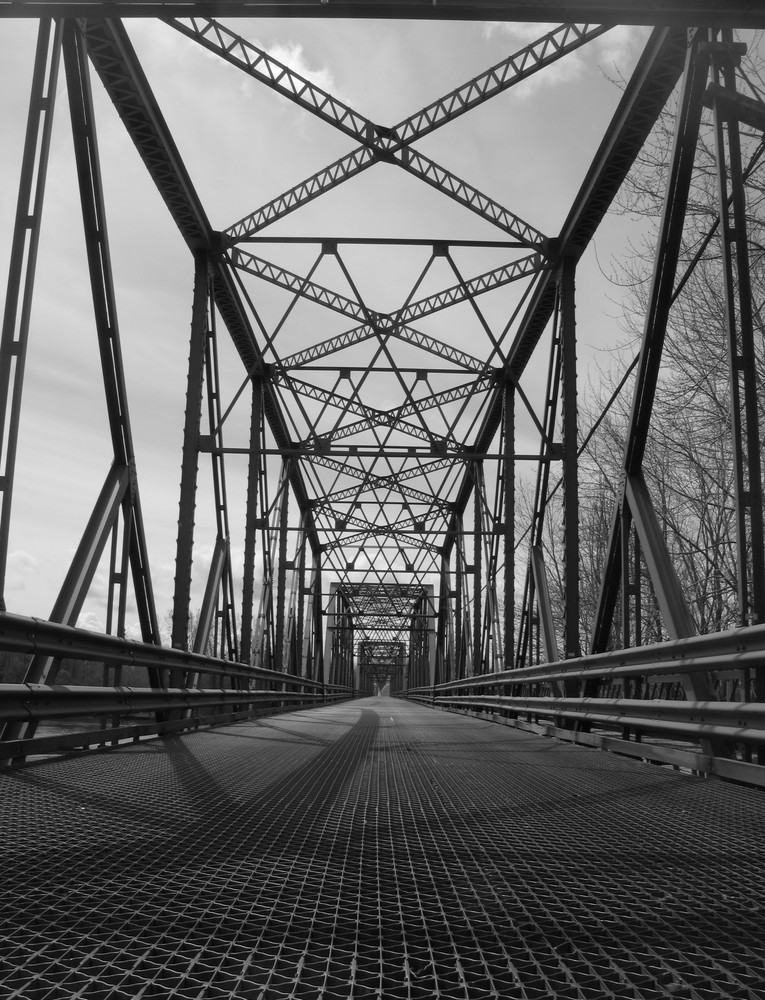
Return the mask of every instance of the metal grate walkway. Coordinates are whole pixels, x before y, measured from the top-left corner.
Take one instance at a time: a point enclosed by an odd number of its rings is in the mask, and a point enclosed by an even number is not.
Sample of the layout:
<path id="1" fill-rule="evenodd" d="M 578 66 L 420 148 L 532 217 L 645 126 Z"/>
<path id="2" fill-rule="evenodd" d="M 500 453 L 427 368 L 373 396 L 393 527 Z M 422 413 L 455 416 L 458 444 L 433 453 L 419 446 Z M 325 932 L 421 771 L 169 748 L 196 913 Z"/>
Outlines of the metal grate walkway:
<path id="1" fill-rule="evenodd" d="M 557 999 L 765 998 L 765 796 L 758 791 L 695 777 L 396 700 L 369 699 L 31 767 L 2 775 L 2 897 L 0 901 L 0 997 L 4 1000 L 193 1000 L 319 998 Z"/>

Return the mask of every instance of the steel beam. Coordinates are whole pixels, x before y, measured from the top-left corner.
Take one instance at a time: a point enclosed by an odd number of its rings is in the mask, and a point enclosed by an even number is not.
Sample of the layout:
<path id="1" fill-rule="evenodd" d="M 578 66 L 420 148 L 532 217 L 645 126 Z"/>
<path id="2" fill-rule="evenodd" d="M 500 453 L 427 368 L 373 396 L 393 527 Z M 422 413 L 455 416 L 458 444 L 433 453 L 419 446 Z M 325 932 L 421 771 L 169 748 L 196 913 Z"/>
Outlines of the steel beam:
<path id="1" fill-rule="evenodd" d="M 51 621 L 70 626 L 75 625 L 109 537 L 120 515 L 122 504 L 131 487 L 131 475 L 129 467 L 115 462 L 108 473 L 60 591 L 49 616 Z M 34 657 L 25 676 L 26 683 L 46 683 L 55 671 L 53 659 L 45 657 Z"/>
<path id="2" fill-rule="evenodd" d="M 503 669 L 512 668 L 514 661 L 515 633 L 515 514 L 516 510 L 515 483 L 515 389 L 511 381 L 506 381 L 504 389 L 503 412 L 503 433 L 504 455 L 501 482 L 503 505 L 502 516 L 503 520 L 502 531 L 504 567 L 503 584 L 504 610 L 504 626 Z"/>
<path id="3" fill-rule="evenodd" d="M 753 28 L 765 28 L 765 14 L 756 0 L 650 0 L 476 0 L 440 0 L 434 5 L 431 0 L 333 0 L 332 4 L 321 0 L 204 0 L 162 0 L 162 15 L 195 16 L 290 18 L 350 18 L 439 20 L 561 22 L 648 25 L 705 26 Z M 0 0 L 0 17 L 158 17 L 156 0 Z"/>
<path id="4" fill-rule="evenodd" d="M 0 346 L 0 507 L 0 609 L 5 611 L 5 586 L 16 458 L 30 319 L 55 104 L 63 25 L 45 18 L 40 23 L 35 59 L 18 197 L 15 217 Z"/>
<path id="5" fill-rule="evenodd" d="M 482 507 L 485 500 L 485 487 L 482 464 L 475 462 L 472 470 L 474 479 L 473 506 L 473 565 L 472 572 L 473 600 L 473 647 L 472 656 L 473 674 L 485 672 L 482 652 L 483 570 L 483 528 Z"/>
<path id="6" fill-rule="evenodd" d="M 576 262 L 571 256 L 563 260 L 560 273 L 561 377 L 561 412 L 563 461 L 563 586 L 564 609 L 563 632 L 564 656 L 568 658 L 581 655 L 580 630 L 580 575 L 578 433 L 577 373 L 576 366 L 576 322 L 575 299 Z"/>
<path id="7" fill-rule="evenodd" d="M 652 281 L 649 295 L 622 465 L 626 483 L 632 476 L 635 483 L 642 483 L 642 465 L 656 390 L 669 314 L 673 299 L 679 253 L 698 138 L 703 100 L 709 68 L 708 50 L 699 50 L 699 37 L 697 32 L 687 50 L 685 73 L 679 103 Z M 616 510 L 608 546 L 608 558 L 595 617 L 594 650 L 604 649 L 607 644 L 622 572 L 620 511 L 624 502 Z M 689 634 L 690 625 L 674 600 L 670 596 L 664 609 L 671 617 L 666 622 L 668 629 L 678 628 L 677 634 Z M 645 491 L 641 488 L 637 494 L 641 499 Z M 629 505 L 634 518 L 637 512 Z"/>
<path id="8" fill-rule="evenodd" d="M 736 529 L 738 603 L 739 622 L 743 625 L 765 622 L 765 566 L 759 400 L 746 198 L 738 118 L 730 106 L 736 104 L 736 64 L 738 53 L 730 32 L 724 32 L 720 42 L 715 43 L 714 32 L 710 32 L 714 86 L 711 100 L 714 119 L 719 201 L 719 229 L 723 260 L 725 312 L 730 378 L 730 414 L 732 427 Z M 765 699 L 765 670 L 758 670 L 758 696 Z M 765 129 L 765 114 L 760 118 Z"/>
<path id="9" fill-rule="evenodd" d="M 699 133 L 703 100 L 709 69 L 709 55 L 703 47 L 699 49 L 698 36 L 688 50 L 683 89 L 680 96 L 664 204 L 657 243 L 657 251 L 646 313 L 643 342 L 637 372 L 623 466 L 628 475 L 641 471 L 652 412 L 670 309 L 673 300 L 680 248 Z"/>
<path id="10" fill-rule="evenodd" d="M 219 535 L 215 542 L 197 626 L 193 642 L 193 653 L 206 653 L 212 639 L 219 598 L 228 556 L 226 540 Z M 219 655 L 219 649 L 213 649 L 213 655 Z"/>
<path id="11" fill-rule="evenodd" d="M 176 562 L 173 604 L 171 641 L 175 648 L 188 649 L 192 638 L 189 634 L 194 533 L 199 452 L 200 444 L 206 342 L 208 325 L 209 279 L 207 255 L 200 251 L 195 257 L 195 271 L 183 441 Z M 178 679 L 171 678 L 171 684 Z"/>
<path id="12" fill-rule="evenodd" d="M 666 28 L 653 31 L 624 92 L 620 102 L 557 239 L 560 256 L 572 253 L 579 255 L 587 247 L 673 90 L 683 70 L 687 48 L 687 32 Z M 556 300 L 557 276 L 548 270 L 539 276 L 536 287 L 516 334 L 505 364 L 507 375 L 518 383 L 554 311 Z M 502 392 L 497 389 L 493 404 L 488 411 L 474 443 L 475 451 L 488 451 L 502 418 Z M 470 478 L 466 473 L 455 500 L 455 518 L 466 509 L 472 490 Z M 451 544 L 449 535 L 445 544 Z"/>
<path id="13" fill-rule="evenodd" d="M 641 473 L 634 473 L 625 478 L 625 496 L 640 540 L 643 554 L 662 615 L 663 622 L 671 639 L 685 638 L 696 634 L 697 629 L 687 604 L 651 500 L 645 480 Z"/>
<path id="14" fill-rule="evenodd" d="M 264 473 L 262 458 L 263 412 L 262 393 L 262 379 L 256 375 L 251 381 L 252 392 L 245 525 L 240 644 L 240 655 L 243 662 L 250 663 L 252 654 L 252 628 L 256 566 L 255 561 L 257 534 L 257 524 L 261 479 Z"/>
<path id="15" fill-rule="evenodd" d="M 286 593 L 287 555 L 287 533 L 289 509 L 289 490 L 284 488 L 281 495 L 279 511 L 278 536 L 277 581 L 276 587 L 274 668 L 278 670 L 287 670 L 284 656 Z M 290 460 L 286 459 L 283 477 L 285 483 L 289 476 L 289 468 Z"/>
<path id="16" fill-rule="evenodd" d="M 211 226 L 123 25 L 111 18 L 88 20 L 81 26 L 87 40 L 89 57 L 183 237 L 192 252 L 202 248 L 215 255 L 219 248 L 219 241 Z M 213 257 L 213 298 L 246 370 L 251 373 L 263 370 L 263 361 L 234 280 L 226 267 Z M 264 413 L 279 448 L 291 446 L 291 437 L 273 387 L 266 379 L 264 383 Z M 309 511 L 308 493 L 297 463 L 292 463 L 291 484 L 300 510 Z M 319 541 L 309 521 L 309 541 L 314 551 L 318 551 Z"/>
<path id="17" fill-rule="evenodd" d="M 85 42 L 78 28 L 71 21 L 64 28 L 63 50 L 87 256 L 108 418 L 115 464 L 131 469 L 130 498 L 124 512 L 130 539 L 130 561 L 137 609 L 144 641 L 160 642 L 138 486 L 135 476 L 135 461 L 112 274 L 96 132 Z"/>

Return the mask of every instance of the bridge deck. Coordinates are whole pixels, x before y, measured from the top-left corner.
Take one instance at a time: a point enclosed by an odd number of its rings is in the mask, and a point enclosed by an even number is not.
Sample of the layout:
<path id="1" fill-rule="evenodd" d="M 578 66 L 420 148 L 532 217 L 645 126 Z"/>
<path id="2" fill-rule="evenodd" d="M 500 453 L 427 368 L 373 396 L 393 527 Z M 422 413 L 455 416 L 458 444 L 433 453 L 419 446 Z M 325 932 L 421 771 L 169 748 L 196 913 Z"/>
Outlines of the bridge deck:
<path id="1" fill-rule="evenodd" d="M 696 777 L 390 699 L 369 699 L 36 766 L 0 776 L 3 825 L 0 914 L 0 997 L 39 1000 L 158 998 L 429 998 L 765 998 L 765 796 L 757 791 Z"/>

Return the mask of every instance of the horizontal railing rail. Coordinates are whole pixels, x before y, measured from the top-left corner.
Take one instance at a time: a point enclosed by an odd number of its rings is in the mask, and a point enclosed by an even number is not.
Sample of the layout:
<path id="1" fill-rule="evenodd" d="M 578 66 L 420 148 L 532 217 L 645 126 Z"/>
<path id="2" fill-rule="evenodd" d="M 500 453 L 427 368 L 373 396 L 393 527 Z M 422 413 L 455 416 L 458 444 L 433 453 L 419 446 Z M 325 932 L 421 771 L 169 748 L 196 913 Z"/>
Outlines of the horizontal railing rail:
<path id="1" fill-rule="evenodd" d="M 161 677 L 182 673 L 219 681 L 221 687 L 155 687 L 114 684 L 39 684 L 22 682 L 0 683 L 0 726 L 5 727 L 6 738 L 0 741 L 0 761 L 22 761 L 34 755 L 103 746 L 169 733 L 352 698 L 357 692 L 346 686 L 325 684 L 320 680 L 94 632 L 8 613 L 0 613 L 0 651 L 31 657 L 37 655 L 113 668 L 137 668 Z M 75 721 L 79 731 L 45 732 L 44 725 L 52 722 L 62 728 Z M 32 735 L 19 734 L 19 723 L 42 727 Z"/>
<path id="2" fill-rule="evenodd" d="M 765 626 L 761 625 L 716 633 L 453 680 L 433 686 L 410 689 L 406 696 L 438 708 L 477 715 L 536 732 L 666 764 L 765 786 L 765 766 L 751 761 L 765 759 L 765 702 L 721 697 L 726 683 L 735 680 L 739 691 L 749 693 L 751 672 L 765 665 Z M 705 674 L 705 688 L 720 691 L 718 699 L 693 700 L 682 681 Z M 653 696 L 651 692 L 670 681 L 676 682 L 681 692 L 677 699 Z M 627 682 L 646 696 L 609 695 L 609 687 Z M 591 694 L 600 686 L 605 694 Z"/>
<path id="3" fill-rule="evenodd" d="M 100 716 L 118 713 L 128 715 L 153 712 L 164 712 L 241 705 L 245 703 L 253 705 L 265 701 L 322 701 L 324 696 L 320 692 L 276 691 L 265 689 L 244 689 L 240 690 L 183 688 L 167 689 L 65 685 L 22 685 L 0 685 L 0 722 L 55 719 L 86 715 Z"/>
<path id="4" fill-rule="evenodd" d="M 439 691 L 455 690 L 468 684 L 474 688 L 537 681 L 618 677 L 658 676 L 664 674 L 682 674 L 721 669 L 750 669 L 765 663 L 765 624 L 710 634 L 596 654 L 450 681 L 438 686 Z"/>

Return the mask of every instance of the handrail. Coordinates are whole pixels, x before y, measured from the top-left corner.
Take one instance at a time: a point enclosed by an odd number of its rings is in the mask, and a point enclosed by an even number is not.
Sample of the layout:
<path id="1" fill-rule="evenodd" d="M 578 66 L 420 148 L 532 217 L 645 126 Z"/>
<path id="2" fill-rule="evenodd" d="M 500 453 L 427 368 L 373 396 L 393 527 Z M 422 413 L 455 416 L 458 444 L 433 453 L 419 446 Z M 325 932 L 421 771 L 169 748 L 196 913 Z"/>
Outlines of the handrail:
<path id="1" fill-rule="evenodd" d="M 742 678 L 765 661 L 765 624 L 715 633 L 452 680 L 437 685 L 410 689 L 406 696 L 441 709 L 472 714 L 526 730 L 627 755 L 765 787 L 765 765 L 751 760 L 765 761 L 765 702 L 752 701 L 694 700 L 651 697 L 653 682 L 644 697 L 619 697 L 619 687 L 609 688 L 609 683 L 636 678 L 665 683 L 700 671 L 720 680 L 737 674 Z M 588 692 L 586 697 L 561 696 L 553 691 L 553 682 L 575 681 L 574 691 Z M 603 697 L 593 694 L 592 680 L 606 687 Z"/>
<path id="2" fill-rule="evenodd" d="M 107 664 L 160 669 L 183 669 L 196 672 L 236 677 L 278 681 L 293 678 L 305 686 L 321 689 L 324 685 L 320 681 L 177 649 L 90 631 L 44 620 L 0 611 L 0 649 L 33 655 L 39 653 L 67 658 L 102 662 Z"/>
<path id="3" fill-rule="evenodd" d="M 435 704 L 487 707 L 590 722 L 606 726 L 628 727 L 659 732 L 673 732 L 697 738 L 714 735 L 751 742 L 765 743 L 765 703 L 671 701 L 663 699 L 633 699 L 501 697 L 466 697 L 435 698 Z"/>
<path id="4" fill-rule="evenodd" d="M 653 676 L 723 669 L 741 669 L 758 665 L 765 659 L 765 624 L 734 629 L 723 632 L 584 656 L 450 681 L 436 686 L 436 691 L 448 691 L 466 687 L 475 688 L 539 681 L 548 681 L 575 678 L 585 680 L 591 678 Z"/>
<path id="5" fill-rule="evenodd" d="M 325 683 L 316 679 L 123 638 L 0 611 L 0 650 L 126 667 L 158 671 L 160 676 L 169 676 L 170 670 L 220 678 L 221 688 L 149 687 L 65 684 L 0 683 L 0 725 L 9 724 L 10 737 L 0 741 L 0 760 L 23 761 L 32 755 L 114 745 L 122 742 L 192 729 L 353 698 L 357 694 L 351 687 Z M 44 733 L 17 738 L 18 723 L 40 723 L 84 717 L 91 721 L 91 727 L 82 732 Z"/>
<path id="6" fill-rule="evenodd" d="M 175 709 L 194 709 L 272 701 L 287 702 L 292 700 L 301 702 L 322 700 L 322 693 L 257 689 L 230 690 L 224 689 L 164 689 L 59 685 L 0 684 L 0 722 L 53 719 L 84 715 L 108 715 L 171 711 Z"/>

